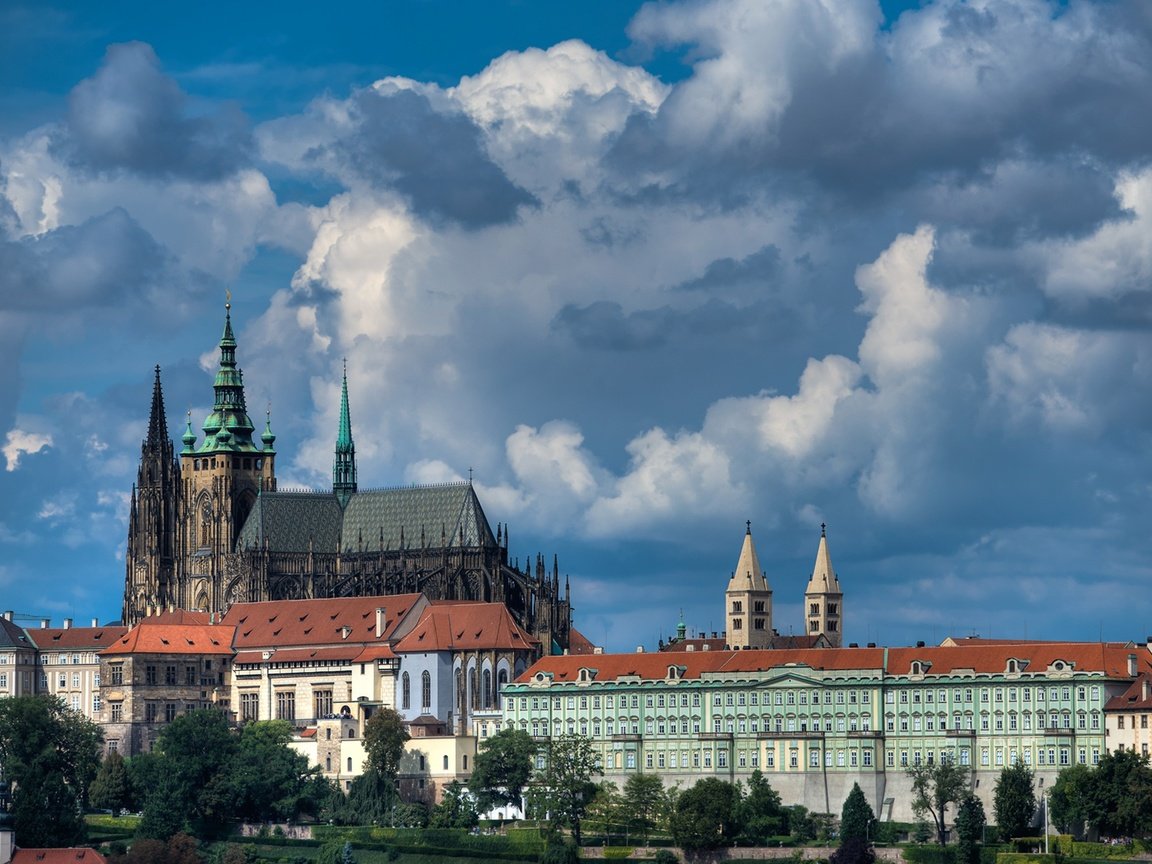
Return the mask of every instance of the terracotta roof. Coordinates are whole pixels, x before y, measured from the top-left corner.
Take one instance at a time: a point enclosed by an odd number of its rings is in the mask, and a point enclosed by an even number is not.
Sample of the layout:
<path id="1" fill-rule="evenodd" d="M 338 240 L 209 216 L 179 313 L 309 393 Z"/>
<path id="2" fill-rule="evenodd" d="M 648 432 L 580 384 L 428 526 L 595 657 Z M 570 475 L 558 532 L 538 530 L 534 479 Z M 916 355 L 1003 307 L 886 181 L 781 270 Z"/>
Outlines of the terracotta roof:
<path id="1" fill-rule="evenodd" d="M 597 647 L 579 631 L 575 628 L 571 628 L 569 632 L 569 654 L 576 655 L 592 655 L 596 653 Z"/>
<path id="2" fill-rule="evenodd" d="M 11 864 L 106 864 L 106 859 L 99 852 L 89 848 L 20 848 L 15 851 L 11 860 Z"/>
<path id="3" fill-rule="evenodd" d="M 422 598 L 421 594 L 242 603 L 234 604 L 222 619 L 222 623 L 236 627 L 235 646 L 237 650 L 294 646 L 329 646 L 340 643 L 354 646 L 385 641 L 393 637 L 396 626 Z M 385 621 L 382 636 L 376 637 L 376 611 L 379 607 L 385 609 Z M 345 627 L 350 628 L 346 636 L 344 632 Z"/>
<path id="4" fill-rule="evenodd" d="M 128 628 L 118 625 L 113 626 L 91 627 L 49 628 L 30 629 L 26 631 L 29 637 L 40 650 L 65 649 L 98 649 L 108 646 L 125 635 Z"/>
<path id="5" fill-rule="evenodd" d="M 155 623 L 149 619 L 145 619 L 100 653 L 104 656 L 139 653 L 146 654 L 220 655 L 233 653 L 232 646 L 234 628 L 223 625 L 184 625 Z"/>
<path id="6" fill-rule="evenodd" d="M 539 644 L 532 636 L 518 626 L 505 605 L 498 603 L 470 602 L 436 602 L 425 609 L 411 631 L 392 647 L 396 653 L 480 649 L 512 649 L 529 650 Z"/>
<path id="7" fill-rule="evenodd" d="M 1152 676 L 1145 672 L 1140 675 L 1129 687 L 1125 692 L 1110 699 L 1105 706 L 1106 711 L 1140 710 L 1145 711 L 1152 710 Z"/>
<path id="8" fill-rule="evenodd" d="M 718 637 L 697 637 L 680 640 L 673 639 L 659 648 L 659 652 L 696 651 L 730 651 L 726 636 Z M 766 648 L 756 650 L 777 650 L 789 648 L 798 648 L 805 649 L 830 647 L 829 641 L 823 634 L 809 635 L 784 635 L 774 634 Z"/>
<path id="9" fill-rule="evenodd" d="M 1043 671 L 1058 660 L 1071 665 L 1077 671 L 1099 672 L 1113 678 L 1128 678 L 1128 656 L 1135 654 L 1139 671 L 1152 674 L 1152 657 L 1146 649 L 1125 647 L 1119 643 L 1086 643 L 1064 642 L 996 645 L 932 646 L 920 648 L 837 648 L 722 651 L 667 651 L 654 653 L 606 654 L 591 656 L 550 656 L 542 658 L 517 679 L 518 683 L 528 682 L 537 672 L 551 673 L 555 681 L 575 681 L 581 668 L 597 669 L 596 680 L 602 682 L 634 675 L 646 680 L 661 680 L 667 677 L 669 665 L 679 667 L 678 677 L 694 680 L 707 673 L 748 673 L 793 666 L 832 671 L 883 670 L 887 675 L 908 676 L 913 660 L 928 664 L 927 678 L 971 669 L 974 673 L 998 674 L 1006 671 L 1009 658 L 1028 661 L 1027 672 Z"/>
<path id="10" fill-rule="evenodd" d="M 275 649 L 269 661 L 274 663 L 321 661 L 331 660 L 352 662 L 363 652 L 363 648 L 359 643 L 353 645 L 315 648 L 297 648 Z M 267 662 L 261 650 L 237 652 L 235 661 L 236 665 L 249 665 Z"/>
<path id="11" fill-rule="evenodd" d="M 208 612 L 178 609 L 164 611 L 155 615 L 142 619 L 156 623 L 198 625 L 208 625 L 212 623 L 212 616 Z"/>

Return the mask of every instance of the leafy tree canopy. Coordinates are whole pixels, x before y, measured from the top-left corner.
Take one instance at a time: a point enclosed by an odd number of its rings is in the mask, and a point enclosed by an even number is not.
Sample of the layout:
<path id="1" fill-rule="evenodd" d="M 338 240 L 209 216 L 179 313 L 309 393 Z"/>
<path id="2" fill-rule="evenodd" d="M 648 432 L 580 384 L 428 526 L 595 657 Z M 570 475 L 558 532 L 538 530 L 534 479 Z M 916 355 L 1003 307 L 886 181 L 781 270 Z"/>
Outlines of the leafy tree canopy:
<path id="1" fill-rule="evenodd" d="M 397 776 L 405 745 L 410 738 L 400 714 L 390 708 L 381 708 L 374 713 L 365 724 L 364 745 L 367 752 L 368 764 L 382 777 L 391 780 Z"/>
<path id="2" fill-rule="evenodd" d="M 98 770 L 102 733 L 98 726 L 65 706 L 63 700 L 48 696 L 24 696 L 0 699 L 0 772 L 12 785 L 13 826 L 18 844 L 27 847 L 71 846 L 82 842 L 87 833 L 80 814 L 87 801 L 88 789 Z"/>
<path id="3" fill-rule="evenodd" d="M 430 826 L 436 828 L 451 828 L 470 829 L 476 826 L 479 820 L 475 802 L 465 786 L 454 780 L 445 787 L 441 802 L 432 809 L 429 819 Z"/>
<path id="4" fill-rule="evenodd" d="M 131 782 L 126 762 L 118 752 L 111 752 L 103 761 L 90 787 L 89 796 L 91 805 L 98 809 L 108 809 L 117 815 L 121 809 L 127 808 L 131 802 L 132 794 Z"/>
<path id="5" fill-rule="evenodd" d="M 629 777 L 625 784 L 623 792 L 623 803 L 631 825 L 634 829 L 647 839 L 656 822 L 664 796 L 664 786 L 660 775 L 646 773 L 638 773 Z"/>
<path id="6" fill-rule="evenodd" d="M 983 831 L 986 822 L 984 809 L 981 800 L 969 791 L 960 800 L 955 822 L 958 842 L 957 864 L 979 864 L 980 860 L 979 846 L 982 841 Z"/>
<path id="7" fill-rule="evenodd" d="M 761 772 L 757 768 L 749 778 L 747 795 L 739 801 L 737 816 L 741 828 L 740 841 L 754 845 L 764 845 L 770 837 L 788 833 L 789 820 L 786 810 L 782 807 L 779 794 L 774 790 Z"/>
<path id="8" fill-rule="evenodd" d="M 913 794 L 912 807 L 917 816 L 931 816 L 935 826 L 938 843 L 944 845 L 946 838 L 946 818 L 948 805 L 958 803 L 970 789 L 970 770 L 957 764 L 952 759 L 943 759 L 938 762 L 909 766 L 906 772 L 911 781 Z"/>
<path id="9" fill-rule="evenodd" d="M 717 848 L 735 835 L 735 809 L 739 800 L 738 791 L 734 785 L 716 778 L 704 778 L 680 794 L 672 820 L 672 835 L 677 844 L 687 851 L 693 851 Z"/>
<path id="10" fill-rule="evenodd" d="M 476 799 L 478 809 L 482 812 L 487 812 L 497 805 L 519 805 L 525 788 L 532 775 L 532 762 L 536 749 L 536 743 L 527 732 L 518 729 L 504 728 L 484 741 L 478 749 L 469 786 Z"/>
<path id="11" fill-rule="evenodd" d="M 1036 811 L 1036 800 L 1033 773 L 1029 767 L 1018 761 L 1012 765 L 1003 769 L 995 784 L 993 802 L 993 811 L 996 823 L 1002 839 L 1007 841 L 1015 837 L 1027 836 Z"/>
<path id="12" fill-rule="evenodd" d="M 563 734 L 550 739 L 544 769 L 538 773 L 531 797 L 536 811 L 548 814 L 554 828 L 568 827 L 578 845 L 580 841 L 582 819 L 597 790 L 591 778 L 603 775 L 598 757 L 587 737 L 573 734 Z"/>

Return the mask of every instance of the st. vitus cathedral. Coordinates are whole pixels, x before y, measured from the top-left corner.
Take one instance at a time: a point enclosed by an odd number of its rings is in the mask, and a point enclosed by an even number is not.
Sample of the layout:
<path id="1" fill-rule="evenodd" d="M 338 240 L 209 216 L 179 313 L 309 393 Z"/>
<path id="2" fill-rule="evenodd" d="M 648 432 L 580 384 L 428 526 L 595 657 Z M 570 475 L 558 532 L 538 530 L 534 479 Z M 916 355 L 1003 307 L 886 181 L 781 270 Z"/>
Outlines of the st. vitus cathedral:
<path id="1" fill-rule="evenodd" d="M 521 626 L 536 636 L 546 654 L 568 648 L 571 619 L 568 580 L 562 588 L 555 558 L 550 573 L 541 554 L 524 566 L 509 563 L 507 526 L 492 531 L 471 482 L 359 491 L 345 371 L 331 491 L 277 492 L 274 439 L 269 419 L 257 443 L 246 407 L 242 371 L 238 366 L 229 305 L 226 309 L 213 409 L 204 422 L 199 443 L 189 420 L 178 457 L 167 429 L 159 366 L 156 371 L 147 437 L 143 440 L 137 485 L 133 488 L 127 549 L 123 620 L 129 627 L 145 616 L 176 608 L 222 614 L 235 602 L 424 592 L 430 599 L 495 601 L 505 604 Z"/>

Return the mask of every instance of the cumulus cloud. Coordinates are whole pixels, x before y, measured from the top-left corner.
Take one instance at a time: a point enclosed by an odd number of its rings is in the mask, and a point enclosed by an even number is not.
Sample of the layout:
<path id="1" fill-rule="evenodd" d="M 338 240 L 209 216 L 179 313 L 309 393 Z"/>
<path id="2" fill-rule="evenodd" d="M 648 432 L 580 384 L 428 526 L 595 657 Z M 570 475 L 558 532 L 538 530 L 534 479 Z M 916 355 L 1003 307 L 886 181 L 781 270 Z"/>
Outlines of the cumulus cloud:
<path id="1" fill-rule="evenodd" d="M 51 434 L 44 434 L 17 429 L 11 429 L 7 434 L 4 446 L 0 450 L 6 459 L 6 471 L 14 473 L 20 466 L 22 456 L 39 453 L 46 448 L 52 446 L 53 440 Z"/>
<path id="2" fill-rule="evenodd" d="M 183 177 L 199 181 L 220 179 L 235 172 L 249 161 L 252 144 L 248 122 L 236 107 L 227 106 L 209 114 L 196 113 L 175 81 L 164 74 L 153 48 L 141 41 L 109 46 L 102 65 L 94 76 L 78 84 L 71 93 L 66 128 L 67 135 L 60 145 L 78 165 L 96 171 L 129 171 L 152 177 Z"/>

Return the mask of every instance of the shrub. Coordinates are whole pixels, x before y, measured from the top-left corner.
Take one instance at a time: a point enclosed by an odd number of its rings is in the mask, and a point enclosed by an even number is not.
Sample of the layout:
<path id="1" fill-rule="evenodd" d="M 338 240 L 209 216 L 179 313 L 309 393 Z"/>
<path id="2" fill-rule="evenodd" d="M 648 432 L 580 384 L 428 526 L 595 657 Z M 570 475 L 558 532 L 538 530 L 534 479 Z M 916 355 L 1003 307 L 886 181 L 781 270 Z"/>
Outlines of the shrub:
<path id="1" fill-rule="evenodd" d="M 679 860 L 675 854 L 667 849 L 659 849 L 656 853 L 654 859 L 655 864 L 679 864 Z"/>

